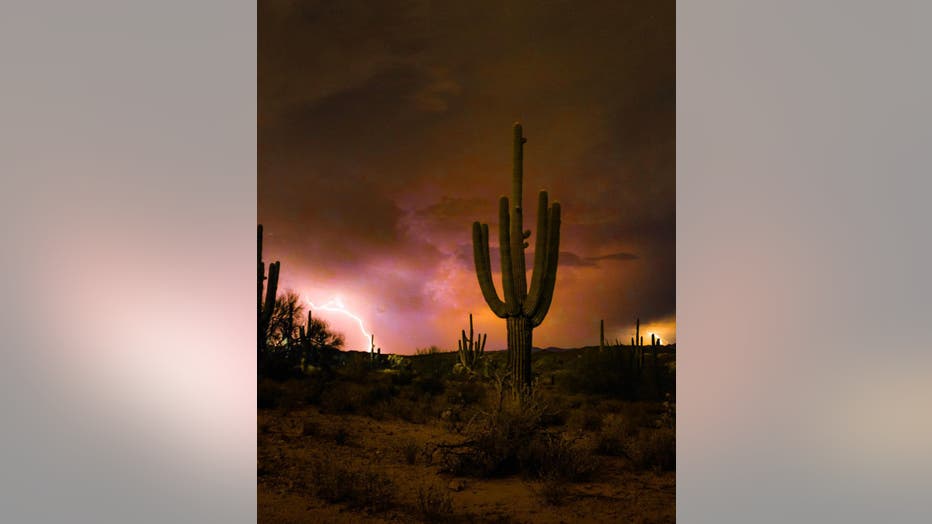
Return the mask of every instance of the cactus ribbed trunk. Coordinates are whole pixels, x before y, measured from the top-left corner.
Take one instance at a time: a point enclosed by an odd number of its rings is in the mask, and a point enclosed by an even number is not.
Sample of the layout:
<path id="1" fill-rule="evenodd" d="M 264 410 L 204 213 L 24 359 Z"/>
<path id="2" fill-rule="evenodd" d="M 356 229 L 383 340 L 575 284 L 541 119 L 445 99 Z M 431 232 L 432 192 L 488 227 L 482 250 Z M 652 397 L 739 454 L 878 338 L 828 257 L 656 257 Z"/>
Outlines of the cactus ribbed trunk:
<path id="1" fill-rule="evenodd" d="M 506 322 L 508 343 L 508 352 L 510 368 L 516 386 L 521 388 L 530 389 L 532 378 L 531 372 L 532 328 L 528 318 L 519 316 L 517 317 L 509 317 Z"/>

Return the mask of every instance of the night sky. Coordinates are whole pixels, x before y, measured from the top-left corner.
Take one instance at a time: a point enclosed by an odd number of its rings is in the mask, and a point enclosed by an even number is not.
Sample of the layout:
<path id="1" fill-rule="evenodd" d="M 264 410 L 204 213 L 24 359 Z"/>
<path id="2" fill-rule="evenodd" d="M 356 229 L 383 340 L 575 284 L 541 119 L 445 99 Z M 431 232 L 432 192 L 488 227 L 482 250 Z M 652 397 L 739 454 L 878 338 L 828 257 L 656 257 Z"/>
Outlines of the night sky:
<path id="1" fill-rule="evenodd" d="M 490 224 L 491 244 L 497 244 L 497 198 L 510 192 L 512 123 L 523 122 L 525 135 L 525 228 L 535 233 L 537 191 L 545 188 L 563 207 L 561 254 L 552 309 L 534 335 L 534 346 L 575 347 L 598 344 L 599 319 L 605 319 L 606 338 L 629 341 L 636 315 L 641 317 L 642 333 L 656 333 L 667 341 L 675 341 L 675 43 L 673 2 L 484 2 L 263 1 L 259 2 L 258 220 L 265 228 L 265 260 L 282 262 L 280 289 L 291 288 L 318 304 L 337 296 L 362 319 L 384 352 L 407 353 L 432 344 L 452 348 L 471 311 L 480 330 L 489 332 L 488 349 L 505 348 L 505 322 L 493 316 L 481 296 L 472 261 L 471 224 L 475 219 Z M 355 323 L 340 313 L 319 313 L 347 336 L 349 350 L 368 346 Z M 494 277 L 501 294 L 500 275 Z"/>

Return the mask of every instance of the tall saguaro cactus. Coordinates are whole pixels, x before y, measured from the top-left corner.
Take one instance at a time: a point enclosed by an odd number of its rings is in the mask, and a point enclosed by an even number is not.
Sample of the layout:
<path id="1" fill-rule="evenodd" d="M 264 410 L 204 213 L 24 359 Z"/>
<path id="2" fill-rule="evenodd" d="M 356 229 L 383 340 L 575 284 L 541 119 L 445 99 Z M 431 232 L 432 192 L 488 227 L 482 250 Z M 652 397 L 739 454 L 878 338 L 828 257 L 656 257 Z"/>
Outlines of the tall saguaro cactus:
<path id="1" fill-rule="evenodd" d="M 488 224 L 473 223 L 473 235 L 474 258 L 479 284 L 483 295 L 493 313 L 506 320 L 509 365 L 517 390 L 529 391 L 532 379 L 531 365 L 532 330 L 541 324 L 551 306 L 558 262 L 561 209 L 559 203 L 549 204 L 547 191 L 539 191 L 538 211 L 533 273 L 529 289 L 526 275 L 525 252 L 531 232 L 523 229 L 522 186 L 523 170 L 523 145 L 526 141 L 521 124 L 515 123 L 514 128 L 512 199 L 502 195 L 499 205 L 499 237 L 502 277 L 503 299 L 498 296 L 491 276 Z"/>
<path id="2" fill-rule="evenodd" d="M 265 276 L 265 265 L 262 259 L 263 226 L 258 224 L 257 244 L 258 242 L 257 271 L 257 279 L 258 293 L 257 297 L 258 327 L 258 350 L 264 350 L 266 346 L 266 339 L 276 301 L 277 290 L 280 262 L 274 262 L 269 265 L 268 277 Z M 263 303 L 263 295 L 264 281 L 268 280 L 265 299 Z"/>

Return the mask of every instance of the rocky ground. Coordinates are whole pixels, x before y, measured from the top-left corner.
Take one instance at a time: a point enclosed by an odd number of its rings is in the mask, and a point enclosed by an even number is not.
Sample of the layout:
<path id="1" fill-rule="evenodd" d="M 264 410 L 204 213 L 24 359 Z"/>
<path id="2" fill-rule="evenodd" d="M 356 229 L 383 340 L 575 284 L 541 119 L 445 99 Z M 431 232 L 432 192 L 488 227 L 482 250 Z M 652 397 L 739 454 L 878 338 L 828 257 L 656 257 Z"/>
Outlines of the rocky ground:
<path id="1" fill-rule="evenodd" d="M 464 438 L 440 418 L 420 423 L 388 418 L 380 421 L 367 415 L 322 413 L 317 406 L 305 406 L 295 409 L 261 409 L 258 414 L 258 516 L 260 522 L 517 522 L 552 523 L 571 522 L 673 522 L 675 518 L 675 472 L 633 465 L 631 460 L 622 456 L 593 455 L 598 465 L 590 480 L 582 482 L 549 481 L 518 473 L 501 478 L 462 477 L 443 472 L 434 444 L 461 442 Z M 566 430 L 583 446 L 594 450 L 599 444 L 599 413 L 581 419 L 576 429 L 572 420 L 566 423 Z"/>

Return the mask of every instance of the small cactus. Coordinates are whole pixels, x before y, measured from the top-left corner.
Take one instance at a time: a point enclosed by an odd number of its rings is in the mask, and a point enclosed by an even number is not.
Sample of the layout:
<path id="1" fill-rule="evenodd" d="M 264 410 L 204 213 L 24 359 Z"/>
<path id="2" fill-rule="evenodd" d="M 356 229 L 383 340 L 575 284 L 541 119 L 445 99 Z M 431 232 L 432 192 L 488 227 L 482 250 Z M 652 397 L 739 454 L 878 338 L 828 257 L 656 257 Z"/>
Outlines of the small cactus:
<path id="1" fill-rule="evenodd" d="M 302 353 L 301 367 L 302 371 L 306 371 L 311 360 L 314 348 L 311 332 L 311 328 L 313 320 L 312 312 L 309 308 L 308 313 L 307 321 L 305 325 L 299 326 L 298 344 L 301 349 Z"/>
<path id="2" fill-rule="evenodd" d="M 473 321 L 472 314 L 469 314 L 469 336 L 467 338 L 465 329 L 461 333 L 461 338 L 458 342 L 458 350 L 460 365 L 466 370 L 472 372 L 476 371 L 483 356 L 487 338 L 487 334 L 478 334 L 478 338 L 474 338 Z"/>

